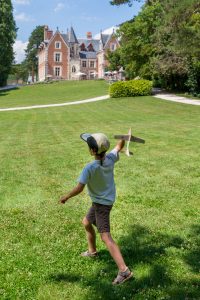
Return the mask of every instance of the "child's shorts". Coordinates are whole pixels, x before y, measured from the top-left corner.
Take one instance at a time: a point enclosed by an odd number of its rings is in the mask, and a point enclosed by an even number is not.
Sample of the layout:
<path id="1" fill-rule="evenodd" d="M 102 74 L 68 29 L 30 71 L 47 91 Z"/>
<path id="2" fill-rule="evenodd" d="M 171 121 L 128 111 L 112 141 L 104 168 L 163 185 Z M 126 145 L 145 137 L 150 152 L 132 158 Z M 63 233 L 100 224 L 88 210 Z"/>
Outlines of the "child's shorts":
<path id="1" fill-rule="evenodd" d="M 96 226 L 99 233 L 108 232 L 110 232 L 110 212 L 112 208 L 112 205 L 104 205 L 96 203 L 92 203 L 92 207 L 89 210 L 86 216 L 87 220 L 92 224 Z"/>

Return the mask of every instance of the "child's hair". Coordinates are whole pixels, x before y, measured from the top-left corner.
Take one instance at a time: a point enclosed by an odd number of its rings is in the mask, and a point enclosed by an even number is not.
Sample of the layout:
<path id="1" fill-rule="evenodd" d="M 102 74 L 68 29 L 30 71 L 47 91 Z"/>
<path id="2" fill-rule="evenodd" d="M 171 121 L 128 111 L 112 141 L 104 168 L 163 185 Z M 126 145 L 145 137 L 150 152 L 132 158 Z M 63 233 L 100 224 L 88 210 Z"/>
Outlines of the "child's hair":
<path id="1" fill-rule="evenodd" d="M 100 160 L 101 167 L 103 164 L 103 159 L 105 155 L 106 152 L 106 151 L 99 154 Z"/>
<path id="2" fill-rule="evenodd" d="M 93 148 L 88 147 L 92 150 L 93 150 L 100 159 L 100 163 L 102 167 L 103 163 L 103 159 L 105 155 L 106 151 L 102 152 L 99 154 L 97 154 L 98 148 L 95 147 Z"/>

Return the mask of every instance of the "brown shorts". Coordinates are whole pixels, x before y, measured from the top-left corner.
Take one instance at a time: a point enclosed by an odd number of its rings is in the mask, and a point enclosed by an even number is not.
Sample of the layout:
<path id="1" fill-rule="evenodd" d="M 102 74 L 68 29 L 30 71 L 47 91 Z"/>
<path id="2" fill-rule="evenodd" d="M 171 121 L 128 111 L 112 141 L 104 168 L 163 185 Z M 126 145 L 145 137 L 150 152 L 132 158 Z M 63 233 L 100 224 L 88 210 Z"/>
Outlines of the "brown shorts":
<path id="1" fill-rule="evenodd" d="M 92 224 L 96 226 L 99 233 L 108 232 L 110 232 L 110 212 L 112 208 L 112 205 L 104 205 L 96 203 L 92 203 L 92 205 L 88 212 L 86 216 L 87 220 Z"/>

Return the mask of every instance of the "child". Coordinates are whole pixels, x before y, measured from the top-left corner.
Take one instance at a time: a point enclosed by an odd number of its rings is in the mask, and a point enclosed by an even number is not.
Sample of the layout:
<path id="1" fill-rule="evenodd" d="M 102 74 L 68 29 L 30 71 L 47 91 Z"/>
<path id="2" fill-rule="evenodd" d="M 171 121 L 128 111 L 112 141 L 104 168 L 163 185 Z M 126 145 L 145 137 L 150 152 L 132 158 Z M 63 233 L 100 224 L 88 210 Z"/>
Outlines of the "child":
<path id="1" fill-rule="evenodd" d="M 132 277 L 133 275 L 125 263 L 119 248 L 112 238 L 110 231 L 110 224 L 109 217 L 116 195 L 114 177 L 113 170 L 114 172 L 114 165 L 119 159 L 119 152 L 124 146 L 125 142 L 121 139 L 112 151 L 106 155 L 106 151 L 109 149 L 110 145 L 109 141 L 105 135 L 101 133 L 91 134 L 83 133 L 85 134 L 81 134 L 81 138 L 88 144 L 90 153 L 95 157 L 94 161 L 86 165 L 81 174 L 78 180 L 78 185 L 70 192 L 59 200 L 63 204 L 69 199 L 81 193 L 86 185 L 87 185 L 89 195 L 92 201 L 92 205 L 82 222 L 85 228 L 88 244 L 88 250 L 80 255 L 87 257 L 94 257 L 98 255 L 96 248 L 96 237 L 93 225 L 96 226 L 102 240 L 105 244 L 118 267 L 119 271 L 117 276 L 113 282 L 114 285 L 122 283 Z"/>

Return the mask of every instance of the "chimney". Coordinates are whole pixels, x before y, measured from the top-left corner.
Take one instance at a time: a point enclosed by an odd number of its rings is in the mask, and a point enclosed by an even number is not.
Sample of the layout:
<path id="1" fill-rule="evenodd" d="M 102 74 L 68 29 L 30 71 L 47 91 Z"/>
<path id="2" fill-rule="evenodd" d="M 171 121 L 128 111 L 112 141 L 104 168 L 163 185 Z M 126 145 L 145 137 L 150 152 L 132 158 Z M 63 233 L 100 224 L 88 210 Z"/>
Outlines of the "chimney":
<path id="1" fill-rule="evenodd" d="M 47 25 L 45 25 L 44 28 L 44 40 L 50 40 L 53 35 L 53 31 L 51 29 L 50 31 Z"/>
<path id="2" fill-rule="evenodd" d="M 87 32 L 86 37 L 87 35 L 87 39 L 92 39 L 92 32 Z"/>
<path id="3" fill-rule="evenodd" d="M 47 38 L 48 26 L 46 24 L 44 27 L 44 40 L 47 40 Z"/>
<path id="4" fill-rule="evenodd" d="M 47 39 L 50 40 L 51 39 L 53 35 L 53 31 L 52 30 L 48 30 L 47 33 Z"/>

